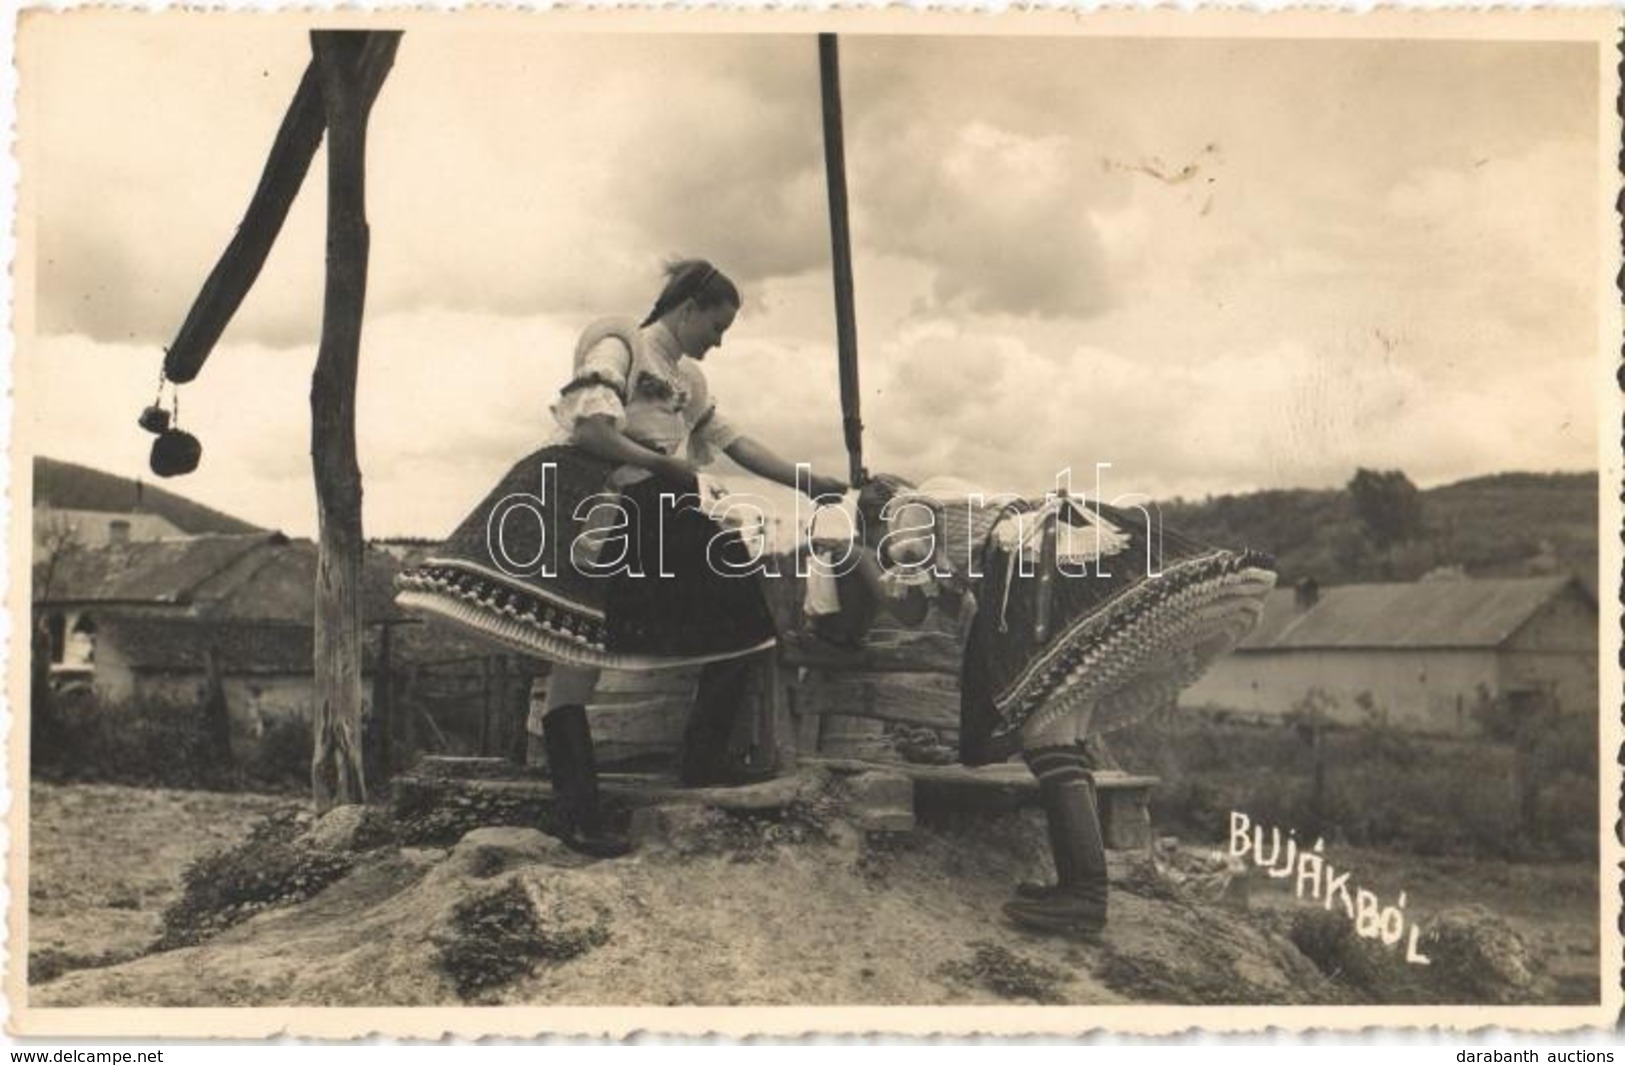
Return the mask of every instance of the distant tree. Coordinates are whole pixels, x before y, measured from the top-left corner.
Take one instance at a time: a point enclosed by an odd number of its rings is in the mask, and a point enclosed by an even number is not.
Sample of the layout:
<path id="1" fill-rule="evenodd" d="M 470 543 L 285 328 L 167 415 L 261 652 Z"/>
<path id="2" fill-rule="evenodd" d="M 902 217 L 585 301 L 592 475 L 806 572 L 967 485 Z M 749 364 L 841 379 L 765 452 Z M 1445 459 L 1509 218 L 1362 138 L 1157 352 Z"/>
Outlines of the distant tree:
<path id="1" fill-rule="evenodd" d="M 1311 574 L 1324 585 L 1376 580 L 1412 580 L 1440 566 L 1458 566 L 1472 576 L 1517 576 L 1548 568 L 1558 572 L 1595 572 L 1598 546 L 1597 491 L 1595 474 L 1559 475 L 1504 474 L 1417 492 L 1415 507 L 1422 512 L 1397 523 L 1403 539 L 1385 547 L 1356 506 L 1351 482 L 1332 490 L 1294 489 L 1209 497 L 1163 507 L 1168 523 L 1206 542 L 1254 547 L 1275 555 L 1283 586 Z M 1360 485 L 1381 484 L 1385 474 L 1364 470 Z M 1408 497 L 1403 473 L 1386 475 Z"/>
<path id="2" fill-rule="evenodd" d="M 31 747 L 37 759 L 49 758 L 57 753 L 63 737 L 54 694 L 51 689 L 51 665 L 56 656 L 56 647 L 48 611 L 35 606 L 30 643 L 30 699 Z M 49 518 L 37 543 L 32 570 L 32 599 L 35 604 L 43 604 L 51 599 L 59 570 L 64 562 L 83 548 L 77 525 L 60 513 Z"/>
<path id="3" fill-rule="evenodd" d="M 1421 497 L 1416 487 L 1401 470 L 1379 471 L 1360 468 L 1349 483 L 1348 488 L 1356 513 L 1364 524 L 1374 545 L 1382 551 L 1419 538 L 1423 530 L 1423 513 Z"/>
<path id="4" fill-rule="evenodd" d="M 48 617 L 40 612 L 34 619 L 31 641 L 30 700 L 30 744 L 36 766 L 58 755 L 62 737 L 55 699 L 50 687 L 53 642 Z"/>
<path id="5" fill-rule="evenodd" d="M 205 689 L 201 707 L 202 747 L 211 770 L 217 774 L 229 774 L 234 764 L 230 741 L 229 707 L 224 688 L 222 668 L 219 649 L 212 645 L 205 649 Z"/>
<path id="6" fill-rule="evenodd" d="M 1370 538 L 1359 523 L 1345 519 L 1331 524 L 1323 538 L 1328 546 L 1329 564 L 1318 572 L 1326 583 L 1339 583 L 1371 579 L 1373 550 Z"/>
<path id="7" fill-rule="evenodd" d="M 1412 539 L 1389 550 L 1387 560 L 1389 575 L 1392 579 L 1408 581 L 1419 579 L 1437 569 L 1439 556 L 1435 543 L 1428 541 Z"/>
<path id="8" fill-rule="evenodd" d="M 48 601 L 52 596 L 56 576 L 61 565 L 69 558 L 84 547 L 77 525 L 62 514 L 57 514 L 48 519 L 37 543 L 33 565 L 33 601 L 37 603 Z"/>

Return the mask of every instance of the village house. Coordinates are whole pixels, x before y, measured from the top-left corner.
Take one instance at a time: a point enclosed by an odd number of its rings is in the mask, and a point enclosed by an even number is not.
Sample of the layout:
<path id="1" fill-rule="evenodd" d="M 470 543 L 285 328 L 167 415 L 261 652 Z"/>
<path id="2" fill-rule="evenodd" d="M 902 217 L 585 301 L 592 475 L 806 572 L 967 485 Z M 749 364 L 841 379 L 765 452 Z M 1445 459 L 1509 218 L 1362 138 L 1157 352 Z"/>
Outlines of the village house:
<path id="1" fill-rule="evenodd" d="M 1595 715 L 1598 711 L 1597 673 L 1599 649 L 1597 599 L 1577 580 L 1565 576 L 1510 579 L 1452 579 L 1399 583 L 1359 584 L 1317 589 L 1311 582 L 1272 593 L 1257 629 L 1180 697 L 1181 706 L 1219 708 L 1250 716 L 1279 718 L 1301 707 L 1312 690 L 1329 697 L 1330 718 L 1352 724 L 1372 717 L 1416 732 L 1466 734 L 1478 728 L 1473 709 L 1486 699 L 1502 698 L 1514 709 L 1546 703 L 1565 713 Z"/>
<path id="2" fill-rule="evenodd" d="M 253 742 L 277 725 L 309 720 L 315 707 L 313 674 L 316 544 L 268 531 L 158 487 L 75 464 L 38 456 L 33 462 L 34 538 L 32 581 L 34 677 L 56 694 L 56 704 L 87 703 L 97 712 L 118 713 L 122 708 L 201 707 L 217 682 L 234 737 Z M 417 558 L 432 548 L 430 540 L 368 545 L 363 567 L 363 710 L 370 722 L 376 698 L 388 697 L 383 709 L 410 745 L 416 733 L 435 750 L 468 750 L 488 741 L 508 687 L 530 683 L 527 667 L 440 626 L 424 625 L 394 610 L 392 580 L 403 559 Z"/>
<path id="3" fill-rule="evenodd" d="M 234 727 L 255 735 L 276 718 L 309 718 L 312 703 L 313 605 L 318 548 L 314 543 L 271 532 L 115 543 L 99 548 L 77 548 L 57 559 L 47 587 L 36 589 L 35 619 L 50 631 L 52 687 L 90 690 L 102 706 L 145 700 L 186 703 L 201 699 L 213 670 L 222 685 Z M 391 603 L 392 564 L 381 555 L 368 559 L 363 594 L 363 624 L 372 627 L 399 617 Z M 374 639 L 370 639 L 363 673 L 371 673 Z"/>
<path id="4" fill-rule="evenodd" d="M 34 509 L 34 540 L 36 555 L 48 552 L 59 543 L 66 542 L 85 547 L 100 547 L 112 544 L 180 537 L 188 535 L 171 521 L 161 515 L 136 509 L 126 512 L 112 512 L 63 508 L 45 504 Z"/>

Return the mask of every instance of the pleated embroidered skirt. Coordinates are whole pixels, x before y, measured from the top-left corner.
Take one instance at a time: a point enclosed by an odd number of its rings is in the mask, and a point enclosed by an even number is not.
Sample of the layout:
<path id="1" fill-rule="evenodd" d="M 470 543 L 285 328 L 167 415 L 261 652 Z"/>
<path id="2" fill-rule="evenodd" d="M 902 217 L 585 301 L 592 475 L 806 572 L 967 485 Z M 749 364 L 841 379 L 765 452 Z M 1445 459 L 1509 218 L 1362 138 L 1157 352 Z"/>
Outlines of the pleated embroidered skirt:
<path id="1" fill-rule="evenodd" d="M 961 760 L 970 766 L 1003 760 L 1027 747 L 1118 729 L 1169 703 L 1255 626 L 1275 581 L 1273 560 L 1261 553 L 1210 548 L 1153 521 L 1143 512 L 1089 504 L 1087 508 L 1128 539 L 1124 548 L 1081 565 L 1051 556 L 1022 567 L 1010 548 L 991 541 L 975 591 L 979 607 L 967 638 L 961 681 Z"/>
<path id="2" fill-rule="evenodd" d="M 736 532 L 721 527 L 700 511 L 696 486 L 648 478 L 623 487 L 610 485 L 615 466 L 570 445 L 545 447 L 516 464 L 429 559 L 396 577 L 398 604 L 509 649 L 561 664 L 601 668 L 646 669 L 683 666 L 749 654 L 773 646 L 774 628 L 745 544 Z"/>

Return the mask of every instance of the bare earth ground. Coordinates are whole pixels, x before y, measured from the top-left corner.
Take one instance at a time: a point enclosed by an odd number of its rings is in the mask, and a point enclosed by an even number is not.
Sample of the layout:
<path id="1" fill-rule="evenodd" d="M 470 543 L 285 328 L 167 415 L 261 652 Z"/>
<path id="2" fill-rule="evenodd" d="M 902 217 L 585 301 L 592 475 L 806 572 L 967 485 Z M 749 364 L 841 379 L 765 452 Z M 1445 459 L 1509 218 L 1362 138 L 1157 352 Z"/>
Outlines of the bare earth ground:
<path id="1" fill-rule="evenodd" d="M 291 801 L 287 798 L 250 794 L 138 789 L 106 785 L 57 786 L 35 783 L 30 788 L 29 944 L 32 952 L 54 950 L 78 957 L 128 957 L 144 952 L 157 936 L 162 910 L 179 897 L 182 871 L 198 856 L 242 840 L 254 820 Z"/>
<path id="2" fill-rule="evenodd" d="M 28 994 L 33 1006 L 154 1005 L 597 1004 L 877 1004 L 1190 1002 L 1343 1002 L 1342 993 L 1265 921 L 1167 890 L 1139 860 L 1114 857 L 1111 928 L 1099 943 L 1028 936 L 1002 923 L 997 914 L 1015 879 L 1043 875 L 1041 823 L 1032 812 L 933 824 L 879 845 L 839 822 L 822 842 L 739 848 L 730 832 L 697 830 L 615 862 L 586 863 L 540 833 L 524 829 L 480 829 L 449 850 L 387 848 L 364 856 L 354 873 L 304 904 L 265 912 L 201 945 L 102 967 L 39 975 Z M 273 797 L 34 785 L 32 800 L 31 947 L 116 962 L 149 943 L 191 857 L 244 836 L 254 818 L 287 802 Z M 1550 976 L 1540 997 L 1593 998 L 1596 983 L 1565 986 L 1564 972 L 1596 973 L 1596 870 L 1458 862 L 1361 851 L 1343 857 L 1360 879 L 1387 897 L 1405 889 L 1419 917 L 1461 902 L 1485 906 L 1513 923 Z M 461 998 L 444 964 L 458 903 L 506 890 L 527 896 L 560 942 L 592 944 L 577 956 L 541 959 L 530 974 Z M 1256 873 L 1249 892 L 1255 913 L 1302 905 Z"/>

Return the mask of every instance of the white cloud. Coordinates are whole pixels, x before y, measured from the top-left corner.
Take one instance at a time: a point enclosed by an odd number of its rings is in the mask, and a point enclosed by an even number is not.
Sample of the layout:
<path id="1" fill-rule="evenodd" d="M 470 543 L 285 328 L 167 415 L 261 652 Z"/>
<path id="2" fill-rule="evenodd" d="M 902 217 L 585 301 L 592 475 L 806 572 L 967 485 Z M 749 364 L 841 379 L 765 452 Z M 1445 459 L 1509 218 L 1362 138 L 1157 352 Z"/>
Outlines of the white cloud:
<path id="1" fill-rule="evenodd" d="M 1111 287 L 1090 213 L 1092 176 L 1070 165 L 1074 155 L 1069 138 L 1059 135 L 1031 137 L 974 120 L 955 129 L 914 122 L 879 134 L 871 129 L 858 159 L 859 226 L 865 245 L 878 253 L 907 256 L 933 267 L 933 303 L 971 313 L 1087 317 L 1108 304 Z"/>
<path id="2" fill-rule="evenodd" d="M 1342 482 L 1357 465 L 1401 466 L 1419 480 L 1594 463 L 1595 311 L 1605 292 L 1593 284 L 1595 72 L 1572 46 L 1455 43 L 872 38 L 853 38 L 843 52 L 868 465 L 919 476 L 950 472 L 1021 491 L 1047 488 L 1059 468 L 1111 461 L 1113 482 L 1157 495 Z M 359 405 L 369 531 L 439 535 L 550 429 L 546 414 L 580 327 L 602 313 L 640 314 L 654 297 L 660 257 L 678 252 L 712 255 L 745 287 L 745 313 L 706 368 L 725 413 L 787 457 L 844 471 L 812 40 L 802 37 L 685 37 L 677 60 L 672 38 L 447 32 L 408 37 L 373 118 L 368 192 L 374 251 Z M 146 441 L 132 421 L 150 395 L 160 354 L 238 219 L 306 56 L 306 37 L 225 19 L 213 34 L 175 34 L 176 20 L 107 15 L 104 21 L 38 18 L 24 34 L 22 139 L 38 224 L 38 320 L 47 337 L 22 348 L 39 384 L 17 416 L 44 453 L 132 475 L 144 469 Z M 321 305 L 323 218 L 320 156 L 266 270 L 182 406 L 205 446 L 204 468 L 173 487 L 262 524 L 312 530 L 307 398 Z"/>

